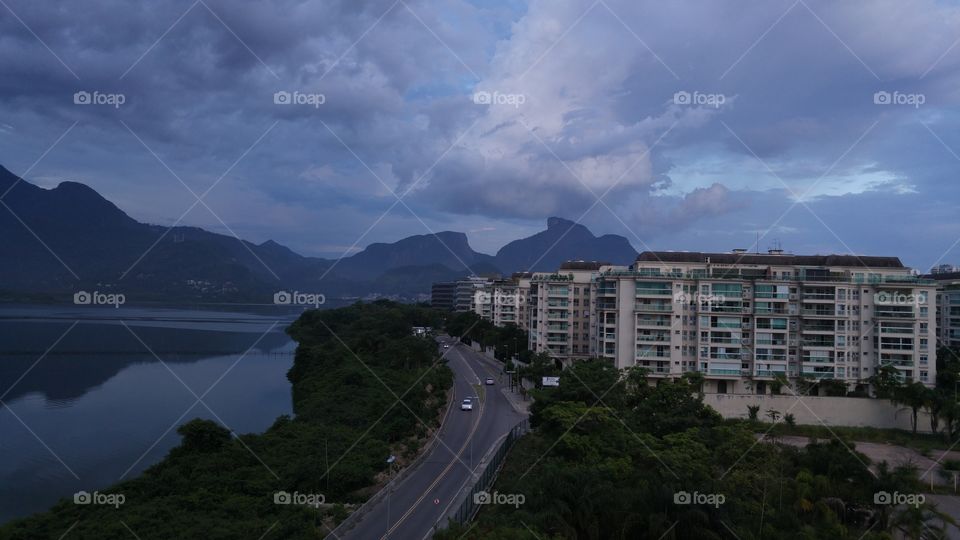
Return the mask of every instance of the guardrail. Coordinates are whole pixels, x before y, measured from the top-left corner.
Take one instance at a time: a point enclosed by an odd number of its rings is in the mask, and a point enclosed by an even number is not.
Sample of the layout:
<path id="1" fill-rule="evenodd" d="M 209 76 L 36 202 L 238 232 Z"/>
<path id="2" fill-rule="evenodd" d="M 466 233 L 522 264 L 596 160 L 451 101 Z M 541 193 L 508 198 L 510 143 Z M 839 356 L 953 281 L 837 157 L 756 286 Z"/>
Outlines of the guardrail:
<path id="1" fill-rule="evenodd" d="M 529 431 L 528 420 L 523 420 L 516 425 L 508 432 L 498 448 L 493 453 L 477 480 L 469 490 L 466 497 L 459 508 L 449 516 L 448 520 L 462 525 L 471 521 L 479 510 L 480 505 L 477 501 L 476 494 L 482 491 L 488 491 L 493 484 L 503 464 L 505 457 L 517 440 Z"/>

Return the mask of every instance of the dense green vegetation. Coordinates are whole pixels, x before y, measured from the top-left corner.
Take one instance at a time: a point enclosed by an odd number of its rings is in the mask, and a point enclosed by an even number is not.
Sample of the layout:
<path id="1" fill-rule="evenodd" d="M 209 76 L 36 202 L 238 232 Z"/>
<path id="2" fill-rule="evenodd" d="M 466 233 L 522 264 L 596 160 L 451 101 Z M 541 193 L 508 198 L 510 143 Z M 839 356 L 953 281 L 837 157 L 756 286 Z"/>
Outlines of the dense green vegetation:
<path id="1" fill-rule="evenodd" d="M 0 539 L 56 539 L 69 530 L 69 539 L 149 539 L 322 538 L 333 524 L 348 513 L 341 504 L 363 501 L 383 478 L 387 457 L 394 454 L 400 464 L 412 458 L 444 411 L 453 373 L 441 362 L 433 339 L 412 337 L 411 326 L 438 326 L 440 314 L 428 308 L 381 302 L 305 313 L 288 331 L 300 343 L 289 378 L 293 386 L 293 417 L 281 417 L 264 434 L 235 436 L 214 421 L 194 420 L 178 428 L 183 443 L 139 477 L 100 491 L 125 496 L 122 506 L 78 505 L 66 498 L 46 512 L 0 527 Z M 316 507 L 275 503 L 275 493 L 282 491 L 305 495 L 322 494 L 326 504 Z"/>
<path id="2" fill-rule="evenodd" d="M 896 534 L 911 538 L 938 538 L 949 518 L 927 503 L 918 506 L 881 504 L 884 493 L 905 495 L 921 493 L 914 469 L 903 467 L 893 469 L 882 463 L 872 467 L 868 458 L 855 450 L 852 443 L 835 440 L 799 448 L 759 442 L 747 423 L 725 423 L 697 394 L 701 382 L 692 377 L 650 385 L 641 369 L 623 374 L 608 363 L 597 360 L 577 364 L 561 373 L 561 387 L 536 390 L 531 422 L 535 430 L 521 439 L 510 453 L 493 489 L 500 494 L 523 494 L 522 505 L 494 504 L 483 506 L 475 522 L 440 533 L 441 539 L 546 539 L 551 538 L 754 539 L 761 538 L 844 539 L 890 539 Z"/>
<path id="3" fill-rule="evenodd" d="M 528 349 L 528 333 L 512 323 L 499 327 L 494 325 L 491 321 L 485 320 L 472 312 L 449 314 L 443 326 L 449 335 L 460 337 L 462 341 L 468 344 L 475 341 L 486 347 L 494 347 L 496 358 L 505 361 L 516 355 L 521 362 L 529 362 L 532 354 Z"/>

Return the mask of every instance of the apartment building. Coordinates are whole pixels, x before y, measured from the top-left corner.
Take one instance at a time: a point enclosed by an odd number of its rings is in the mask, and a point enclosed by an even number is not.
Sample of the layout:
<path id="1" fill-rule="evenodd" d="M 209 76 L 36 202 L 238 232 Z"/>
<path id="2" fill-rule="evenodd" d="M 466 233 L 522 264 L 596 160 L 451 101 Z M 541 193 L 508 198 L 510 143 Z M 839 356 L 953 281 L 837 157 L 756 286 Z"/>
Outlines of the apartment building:
<path id="1" fill-rule="evenodd" d="M 952 271 L 939 271 L 935 269 L 928 277 L 934 280 L 938 284 L 936 306 L 938 346 L 960 347 L 960 272 Z M 954 268 L 948 265 L 942 265 L 937 268 Z"/>
<path id="2" fill-rule="evenodd" d="M 440 309 L 450 311 L 454 310 L 457 287 L 457 282 L 438 282 L 432 284 L 431 291 L 431 306 Z"/>
<path id="3" fill-rule="evenodd" d="M 552 273 L 536 272 L 529 277 L 529 290 L 527 299 L 529 344 L 530 349 L 535 352 L 546 352 L 567 365 L 574 360 L 591 358 L 597 355 L 595 334 L 596 324 L 592 289 L 602 267 L 610 265 L 608 263 L 577 261 L 563 263 L 558 271 Z"/>
<path id="4" fill-rule="evenodd" d="M 530 273 L 516 273 L 510 279 L 489 281 L 476 288 L 474 293 L 473 310 L 477 315 L 492 322 L 497 326 L 512 324 L 527 330 L 527 297 L 529 289 Z"/>
<path id="5" fill-rule="evenodd" d="M 895 257 L 819 256 L 790 255 L 776 249 L 760 255 L 737 250 L 727 253 L 675 252 L 643 252 L 631 267 L 606 266 L 588 273 L 593 286 L 596 331 L 591 351 L 615 362 L 618 367 L 643 366 L 655 377 L 675 377 L 687 372 L 702 372 L 706 378 L 705 391 L 724 393 L 767 393 L 776 377 L 842 380 L 850 388 L 866 388 L 867 381 L 881 365 L 894 365 L 905 379 L 934 385 L 937 315 L 933 303 L 937 293 L 934 281 L 918 278 Z"/>

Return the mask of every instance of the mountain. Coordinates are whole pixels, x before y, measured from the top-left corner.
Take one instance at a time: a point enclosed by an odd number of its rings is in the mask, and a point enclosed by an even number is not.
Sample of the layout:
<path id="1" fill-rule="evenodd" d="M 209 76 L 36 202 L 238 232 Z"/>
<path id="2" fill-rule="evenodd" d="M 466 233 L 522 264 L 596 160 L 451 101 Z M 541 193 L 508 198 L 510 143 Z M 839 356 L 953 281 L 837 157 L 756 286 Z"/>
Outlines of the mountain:
<path id="1" fill-rule="evenodd" d="M 434 234 L 412 236 L 391 244 L 375 243 L 340 263 L 341 268 L 354 276 L 364 279 L 371 279 L 381 274 L 384 268 L 391 269 L 427 265 L 440 265 L 463 273 L 480 272 L 485 268 L 495 267 L 494 257 L 474 251 L 469 245 L 467 237 L 464 233 L 445 231 Z"/>
<path id="2" fill-rule="evenodd" d="M 557 269 L 561 263 L 571 260 L 600 261 L 623 265 L 630 264 L 636 259 L 637 253 L 627 239 L 618 235 L 607 235 L 596 237 L 583 225 L 558 217 L 550 217 L 548 221 L 546 230 L 529 237 L 511 242 L 499 250 L 495 257 L 496 265 L 501 268 L 507 268 L 513 271 L 547 271 Z"/>
<path id="3" fill-rule="evenodd" d="M 432 282 L 452 280 L 471 274 L 507 274 L 524 269 L 551 270 L 570 259 L 601 260 L 629 264 L 637 254 L 623 237 L 611 235 L 596 237 L 585 227 L 560 218 L 549 218 L 547 230 L 503 247 L 495 257 L 472 250 L 465 233 L 449 231 L 408 237 L 393 243 L 374 243 L 354 255 L 337 260 L 303 256 L 272 240 L 258 244 L 194 227 L 166 227 L 138 222 L 91 188 L 77 182 L 64 182 L 52 189 L 44 189 L 27 182 L 0 166 L 0 259 L 0 298 L 63 297 L 80 290 L 121 293 L 138 299 L 179 302 L 190 301 L 270 302 L 275 291 L 284 289 L 321 293 L 330 298 L 366 297 L 372 294 L 414 299 L 429 292 Z"/>

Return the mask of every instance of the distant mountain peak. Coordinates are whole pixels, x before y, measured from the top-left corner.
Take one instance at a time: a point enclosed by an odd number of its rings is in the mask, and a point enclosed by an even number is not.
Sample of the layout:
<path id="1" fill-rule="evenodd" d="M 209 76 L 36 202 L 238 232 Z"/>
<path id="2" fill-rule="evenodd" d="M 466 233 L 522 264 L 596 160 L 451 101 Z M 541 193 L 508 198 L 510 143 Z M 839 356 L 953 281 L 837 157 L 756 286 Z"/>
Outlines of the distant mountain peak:
<path id="1" fill-rule="evenodd" d="M 511 242 L 499 250 L 496 256 L 497 266 L 507 272 L 526 271 L 547 271 L 556 269 L 565 262 L 572 260 L 594 261 L 598 260 L 609 261 L 614 264 L 630 264 L 638 254 L 625 237 L 608 233 L 598 238 L 584 225 L 560 217 L 552 216 L 547 219 L 547 229 L 527 238 Z"/>

